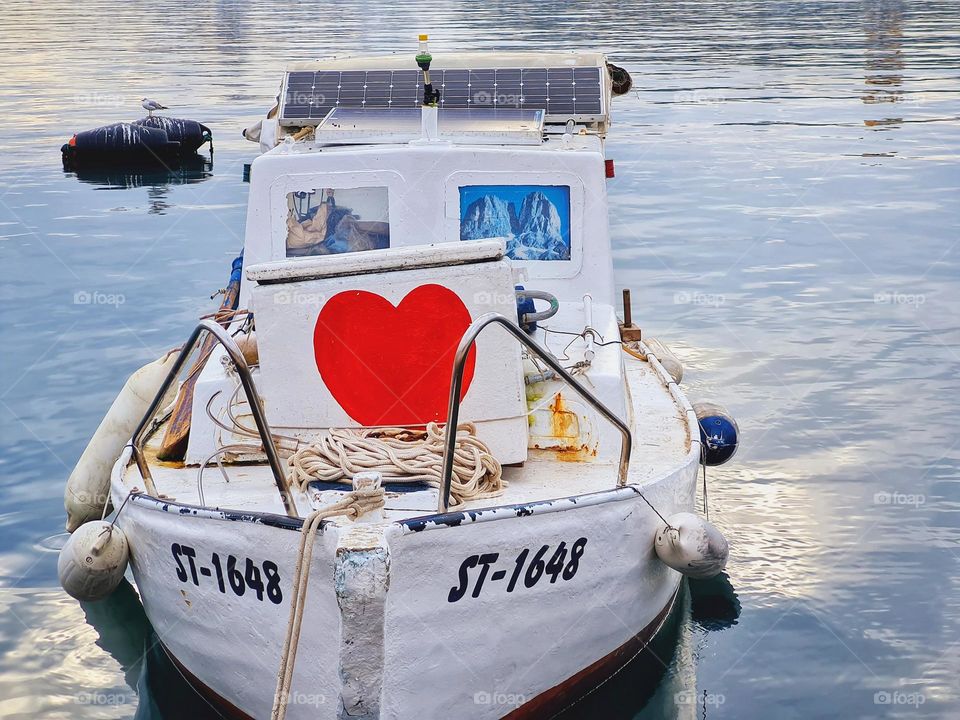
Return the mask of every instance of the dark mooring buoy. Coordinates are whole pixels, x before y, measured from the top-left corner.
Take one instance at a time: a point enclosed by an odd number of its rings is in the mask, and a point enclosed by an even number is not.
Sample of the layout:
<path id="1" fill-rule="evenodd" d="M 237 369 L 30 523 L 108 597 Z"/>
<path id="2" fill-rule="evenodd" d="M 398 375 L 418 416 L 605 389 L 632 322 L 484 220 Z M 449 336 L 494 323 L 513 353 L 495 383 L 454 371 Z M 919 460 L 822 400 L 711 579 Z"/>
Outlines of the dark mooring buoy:
<path id="1" fill-rule="evenodd" d="M 212 130 L 198 121 L 152 115 L 131 123 L 116 123 L 76 133 L 61 149 L 64 166 L 97 163 L 127 163 L 162 164 L 174 162 L 194 154 L 205 143 L 209 142 L 212 151 Z"/>

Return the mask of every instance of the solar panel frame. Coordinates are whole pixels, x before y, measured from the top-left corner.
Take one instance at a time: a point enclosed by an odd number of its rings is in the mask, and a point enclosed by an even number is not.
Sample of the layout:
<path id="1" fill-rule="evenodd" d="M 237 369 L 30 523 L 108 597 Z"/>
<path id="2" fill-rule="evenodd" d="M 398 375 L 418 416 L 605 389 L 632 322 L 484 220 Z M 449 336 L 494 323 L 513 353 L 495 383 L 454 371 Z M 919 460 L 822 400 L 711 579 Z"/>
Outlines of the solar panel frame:
<path id="1" fill-rule="evenodd" d="M 604 91 L 604 68 L 599 66 L 566 67 L 441 69 L 431 71 L 431 81 L 440 91 L 440 108 L 503 108 L 544 110 L 547 123 L 562 123 L 571 119 L 577 122 L 603 122 L 607 120 L 606 95 Z M 420 106 L 423 92 L 422 73 L 415 69 L 396 70 L 328 70 L 287 72 L 282 86 L 279 118 L 282 125 L 316 125 L 334 108 L 416 108 Z"/>
<path id="2" fill-rule="evenodd" d="M 501 145 L 532 145 L 541 143 L 544 129 L 544 110 L 530 110 L 495 108 L 448 108 L 438 110 L 438 134 L 440 138 L 468 144 Z M 340 108 L 332 109 L 315 130 L 315 142 L 322 144 L 382 144 L 405 143 L 421 138 L 421 113 L 419 108 L 386 109 L 382 108 Z"/>

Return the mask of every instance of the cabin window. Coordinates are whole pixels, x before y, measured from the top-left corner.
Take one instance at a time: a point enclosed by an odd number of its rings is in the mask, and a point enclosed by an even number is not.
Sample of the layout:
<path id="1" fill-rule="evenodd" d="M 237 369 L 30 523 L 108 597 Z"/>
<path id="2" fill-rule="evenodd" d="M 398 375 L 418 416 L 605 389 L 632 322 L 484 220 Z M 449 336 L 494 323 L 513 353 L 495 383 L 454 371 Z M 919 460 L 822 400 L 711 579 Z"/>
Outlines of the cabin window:
<path id="1" fill-rule="evenodd" d="M 286 257 L 314 256 L 385 248 L 390 247 L 388 208 L 388 189 L 384 187 L 359 187 L 355 188 L 321 188 L 287 193 Z"/>
<path id="2" fill-rule="evenodd" d="M 460 187 L 460 240 L 468 240 L 501 237 L 506 239 L 507 256 L 515 260 L 569 261 L 571 257 L 570 213 L 570 187 L 566 185 L 469 185 Z"/>

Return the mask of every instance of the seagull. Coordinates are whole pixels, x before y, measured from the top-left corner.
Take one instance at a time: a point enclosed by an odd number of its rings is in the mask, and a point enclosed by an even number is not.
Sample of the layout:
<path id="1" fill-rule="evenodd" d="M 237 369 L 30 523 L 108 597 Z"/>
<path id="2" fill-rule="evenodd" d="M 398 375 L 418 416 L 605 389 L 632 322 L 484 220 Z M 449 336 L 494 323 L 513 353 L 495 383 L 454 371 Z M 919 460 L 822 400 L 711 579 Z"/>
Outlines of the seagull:
<path id="1" fill-rule="evenodd" d="M 153 100 L 146 98 L 142 98 L 142 107 L 148 111 L 149 116 L 152 116 L 153 111 L 158 110 L 164 110 L 168 108 Z"/>

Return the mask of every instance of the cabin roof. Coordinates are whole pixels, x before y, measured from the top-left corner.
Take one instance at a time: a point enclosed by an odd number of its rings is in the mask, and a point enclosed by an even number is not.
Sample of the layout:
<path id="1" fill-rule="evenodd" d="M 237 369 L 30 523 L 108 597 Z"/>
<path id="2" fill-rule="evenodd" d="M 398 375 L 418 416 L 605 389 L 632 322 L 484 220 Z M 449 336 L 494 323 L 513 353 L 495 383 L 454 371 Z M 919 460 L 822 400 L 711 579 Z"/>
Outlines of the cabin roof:
<path id="1" fill-rule="evenodd" d="M 551 135 L 536 143 L 512 143 L 475 141 L 466 136 L 446 138 L 424 143 L 418 140 L 412 141 L 401 138 L 371 142 L 358 138 L 347 142 L 332 144 L 311 137 L 298 141 L 282 142 L 259 157 L 275 158 L 287 156 L 294 157 L 319 153 L 358 154 L 376 154 L 382 159 L 383 151 L 412 151 L 425 148 L 440 152 L 458 149 L 495 151 L 512 156 L 519 152 L 556 153 L 560 151 L 574 153 L 590 152 L 603 154 L 604 142 L 594 134 L 577 132 L 569 136 Z M 552 159 L 551 164 L 562 168 L 562 163 Z"/>

